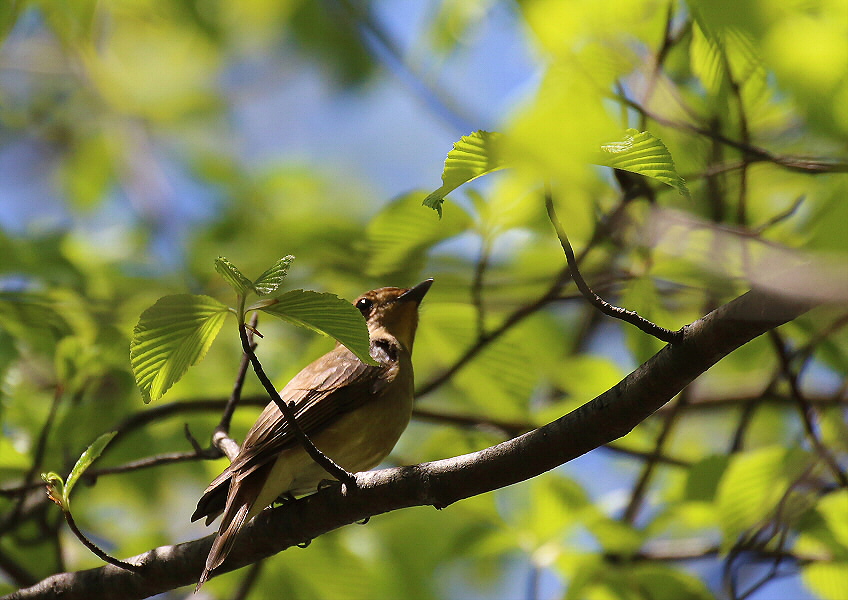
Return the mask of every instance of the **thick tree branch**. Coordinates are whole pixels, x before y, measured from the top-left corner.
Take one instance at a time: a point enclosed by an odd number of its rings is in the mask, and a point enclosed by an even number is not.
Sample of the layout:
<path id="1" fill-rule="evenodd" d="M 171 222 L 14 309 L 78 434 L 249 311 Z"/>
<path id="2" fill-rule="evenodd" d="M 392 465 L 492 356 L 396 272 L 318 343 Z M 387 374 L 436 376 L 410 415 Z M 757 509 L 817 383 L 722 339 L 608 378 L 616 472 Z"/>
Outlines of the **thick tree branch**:
<path id="1" fill-rule="evenodd" d="M 803 314 L 816 303 L 762 291 L 751 291 L 686 327 L 682 342 L 667 346 L 608 391 L 556 421 L 518 437 L 474 453 L 434 462 L 356 474 L 357 492 L 351 493 L 337 485 L 276 509 L 265 511 L 246 527 L 221 572 L 246 566 L 298 543 L 362 519 L 406 507 L 431 505 L 441 509 L 459 500 L 497 489 L 537 476 L 626 434 L 728 353 L 764 333 Z M 5 600 L 25 600 L 61 597 L 66 600 L 108 598 L 115 600 L 141 598 L 193 583 L 199 575 L 212 542 L 212 535 L 199 540 L 157 548 L 128 560 L 142 566 L 137 574 L 110 565 L 73 573 L 60 573 L 8 596 Z"/>

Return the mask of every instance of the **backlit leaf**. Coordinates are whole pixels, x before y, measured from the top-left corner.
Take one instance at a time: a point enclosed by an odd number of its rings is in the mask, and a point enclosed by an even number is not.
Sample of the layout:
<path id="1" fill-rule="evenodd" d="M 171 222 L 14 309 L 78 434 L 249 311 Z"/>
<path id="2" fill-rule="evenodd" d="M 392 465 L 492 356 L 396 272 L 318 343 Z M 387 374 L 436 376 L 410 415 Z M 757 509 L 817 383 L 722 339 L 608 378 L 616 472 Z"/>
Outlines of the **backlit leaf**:
<path id="1" fill-rule="evenodd" d="M 601 152 L 598 156 L 597 164 L 636 173 L 654 179 L 677 189 L 681 195 L 689 196 L 689 192 L 684 181 L 677 173 L 670 153 L 662 141 L 647 132 L 640 132 L 634 129 L 628 129 L 622 140 L 609 143 L 601 146 Z"/>
<path id="2" fill-rule="evenodd" d="M 288 270 L 295 257 L 291 255 L 287 255 L 279 260 L 272 266 L 259 276 L 253 284 L 256 291 L 260 296 L 270 295 L 276 292 L 288 274 Z"/>
<path id="3" fill-rule="evenodd" d="M 66 509 L 69 509 L 69 496 L 74 486 L 80 477 L 100 455 L 105 448 L 118 432 L 116 431 L 101 434 L 84 452 L 83 452 L 70 473 L 64 487 L 63 494 Z"/>
<path id="4" fill-rule="evenodd" d="M 463 137 L 454 144 L 446 159 L 442 176 L 442 186 L 430 194 L 424 199 L 423 204 L 437 211 L 441 218 L 442 212 L 442 204 L 446 195 L 461 185 L 486 174 L 507 167 L 499 150 L 499 143 L 502 137 L 499 133 L 480 130 Z"/>
<path id="5" fill-rule="evenodd" d="M 273 304 L 261 308 L 262 311 L 294 324 L 334 338 L 354 353 L 359 359 L 368 364 L 376 364 L 370 356 L 370 342 L 367 326 L 360 312 L 349 302 L 332 294 L 301 290 L 292 290 L 278 297 Z"/>
<path id="6" fill-rule="evenodd" d="M 242 296 L 246 296 L 250 292 L 257 292 L 253 282 L 243 275 L 236 266 L 231 263 L 224 257 L 218 257 L 215 261 L 215 269 L 234 290 Z"/>
<path id="7" fill-rule="evenodd" d="M 198 362 L 206 353 L 221 327 L 229 308 L 209 296 L 181 294 L 162 297 L 152 306 L 143 312 L 134 330 L 130 347 L 130 358 L 136 382 L 142 393 L 145 403 L 158 399 L 183 375 L 190 366 Z"/>

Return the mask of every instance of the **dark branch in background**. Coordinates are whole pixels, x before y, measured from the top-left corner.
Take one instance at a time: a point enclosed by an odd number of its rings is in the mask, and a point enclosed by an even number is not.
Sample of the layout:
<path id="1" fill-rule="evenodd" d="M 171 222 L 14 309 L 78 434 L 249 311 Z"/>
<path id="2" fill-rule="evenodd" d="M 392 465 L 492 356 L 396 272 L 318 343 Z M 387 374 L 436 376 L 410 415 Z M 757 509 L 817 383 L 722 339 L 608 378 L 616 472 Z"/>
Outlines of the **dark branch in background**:
<path id="1" fill-rule="evenodd" d="M 483 298 L 484 275 L 489 263 L 490 248 L 490 244 L 484 232 L 481 236 L 481 243 L 479 257 L 476 263 L 471 288 L 471 295 L 472 303 L 476 310 L 476 332 L 478 339 L 485 335 L 485 306 Z"/>
<path id="2" fill-rule="evenodd" d="M 479 336 L 450 367 L 415 390 L 415 398 L 418 399 L 430 393 L 448 381 L 460 370 L 488 346 L 526 318 L 534 314 L 554 302 L 563 299 L 562 294 L 563 290 L 571 279 L 571 268 L 567 265 L 556 276 L 546 292 L 533 302 L 520 307 L 506 317 L 500 326 Z M 585 257 L 604 236 L 611 224 L 615 222 L 628 203 L 624 199 L 611 212 L 600 219 L 593 235 L 575 262 L 578 266 L 582 263 Z"/>
<path id="3" fill-rule="evenodd" d="M 38 578 L 9 556 L 0 547 L 0 568 L 7 577 L 16 585 L 20 587 L 31 586 L 39 582 Z"/>
<path id="4" fill-rule="evenodd" d="M 667 343 L 676 343 L 683 339 L 683 330 L 681 329 L 675 332 L 659 326 L 638 315 L 636 312 L 612 305 L 601 298 L 588 286 L 580 273 L 574 253 L 566 234 L 559 221 L 554 208 L 552 194 L 550 188 L 546 185 L 545 196 L 545 201 L 547 212 L 556 232 L 566 257 L 572 277 L 581 292 L 591 304 L 607 315 L 627 322 L 637 327 L 642 331 Z"/>
<path id="5" fill-rule="evenodd" d="M 769 335 L 779 359 L 783 374 L 789 384 L 792 395 L 797 403 L 806 436 L 817 454 L 824 462 L 836 480 L 842 488 L 848 488 L 848 477 L 817 434 L 813 421 L 815 414 L 813 409 L 806 400 L 799 384 L 799 374 L 792 369 L 791 360 L 783 339 L 777 331 L 770 331 Z"/>
<path id="6" fill-rule="evenodd" d="M 295 544 L 365 518 L 407 507 L 429 505 L 443 508 L 459 500 L 510 485 L 537 476 L 624 435 L 727 354 L 756 337 L 806 312 L 815 302 L 784 297 L 765 291 L 751 291 L 684 328 L 684 338 L 680 343 L 668 345 L 607 392 L 557 420 L 521 436 L 480 451 L 440 461 L 358 474 L 356 494 L 344 486 L 333 486 L 276 509 L 264 511 L 246 526 L 221 572 L 251 564 Z M 85 571 L 54 575 L 31 587 L 8 595 L 6 600 L 54 598 L 61 592 L 63 600 L 106 598 L 122 600 L 145 597 L 196 582 L 213 540 L 211 535 L 199 540 L 154 549 L 130 560 L 144 566 L 142 572 L 134 575 L 111 565 Z"/>
<path id="7" fill-rule="evenodd" d="M 43 487 L 43 481 L 35 481 L 41 470 L 47 444 L 64 391 L 63 386 L 56 386 L 48 414 L 39 434 L 34 453 L 33 462 L 25 476 L 23 482 L 25 486 Z M 21 495 L 13 508 L 0 525 L 0 535 L 16 526 L 26 501 L 26 495 Z"/>
<path id="8" fill-rule="evenodd" d="M 650 111 L 640 104 L 623 95 L 613 95 L 612 98 L 634 109 L 648 118 L 664 126 L 694 133 L 714 140 L 740 151 L 748 158 L 749 162 L 769 162 L 783 167 L 792 171 L 815 175 L 829 173 L 848 173 L 848 162 L 841 160 L 832 160 L 813 157 L 808 157 L 789 155 L 778 155 L 757 146 L 740 142 L 727 137 L 717 132 L 694 125 L 665 118 Z M 694 178 L 687 175 L 687 179 Z"/>
<path id="9" fill-rule="evenodd" d="M 642 471 L 632 491 L 631 496 L 622 518 L 627 523 L 634 525 L 658 461 L 654 459 L 646 462 L 642 467 Z M 683 391 L 671 408 L 664 416 L 662 426 L 654 444 L 653 456 L 659 457 L 663 451 L 668 440 L 681 413 L 681 409 L 688 403 L 688 389 Z"/>
<path id="10" fill-rule="evenodd" d="M 247 600 L 251 591 L 259 579 L 264 562 L 263 561 L 259 561 L 251 565 L 241 582 L 239 584 L 238 588 L 232 598 L 232 600 Z"/>
<path id="11" fill-rule="evenodd" d="M 356 486 L 356 477 L 345 470 L 320 451 L 312 442 L 297 422 L 293 407 L 281 398 L 270 380 L 264 371 L 261 364 L 251 346 L 244 323 L 239 323 L 239 333 L 243 350 L 249 357 L 255 373 L 271 399 L 281 411 L 289 427 L 312 459 L 321 466 L 334 478 L 350 486 Z"/>

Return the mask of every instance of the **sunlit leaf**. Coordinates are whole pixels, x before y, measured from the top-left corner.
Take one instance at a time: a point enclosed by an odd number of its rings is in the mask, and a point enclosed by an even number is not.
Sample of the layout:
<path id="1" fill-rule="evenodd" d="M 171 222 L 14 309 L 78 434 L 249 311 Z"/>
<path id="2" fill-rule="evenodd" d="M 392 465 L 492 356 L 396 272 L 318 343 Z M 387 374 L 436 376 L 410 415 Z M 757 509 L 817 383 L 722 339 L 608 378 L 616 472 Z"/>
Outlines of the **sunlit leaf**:
<path id="1" fill-rule="evenodd" d="M 112 431 L 101 435 L 83 452 L 70 473 L 65 484 L 63 493 L 66 509 L 69 509 L 70 505 L 69 497 L 72 490 L 79 478 L 100 455 L 111 440 L 117 435 L 117 431 Z"/>
<path id="2" fill-rule="evenodd" d="M 438 242 L 467 230 L 471 223 L 471 219 L 466 212 L 459 207 L 444 213 L 441 221 L 433 219 L 427 214 L 422 214 L 420 207 L 420 193 L 413 192 L 394 200 L 372 219 L 367 228 L 366 232 L 369 254 L 367 269 L 368 273 L 375 276 L 389 275 L 400 271 L 417 272 L 422 267 L 427 251 Z"/>
<path id="3" fill-rule="evenodd" d="M 162 297 L 152 306 L 143 312 L 134 330 L 130 347 L 130 358 L 136 382 L 142 393 L 145 403 L 158 399 L 180 378 L 190 366 L 198 362 L 205 354 L 218 333 L 229 308 L 209 296 L 181 294 Z"/>
<path id="4" fill-rule="evenodd" d="M 802 567 L 802 579 L 807 586 L 824 600 L 844 600 L 846 591 L 848 587 L 848 560 L 839 562 L 814 562 Z"/>
<path id="5" fill-rule="evenodd" d="M 733 456 L 719 483 L 716 499 L 724 540 L 722 547 L 726 550 L 735 544 L 739 535 L 769 519 L 779 502 L 782 507 L 781 516 L 784 520 L 791 516 L 787 501 L 784 497 L 790 486 L 809 463 L 809 457 L 803 449 L 772 446 Z"/>
<path id="6" fill-rule="evenodd" d="M 369 364 L 376 364 L 370 356 L 370 342 L 367 326 L 361 314 L 351 303 L 332 294 L 301 290 L 292 290 L 278 297 L 273 304 L 261 308 L 262 311 L 294 324 L 334 338 L 348 348 L 361 360 Z"/>
<path id="7" fill-rule="evenodd" d="M 231 263 L 224 257 L 218 257 L 215 261 L 215 269 L 222 277 L 236 292 L 242 296 L 246 296 L 250 292 L 257 293 L 254 283 L 242 274 L 236 266 Z"/>
<path id="8" fill-rule="evenodd" d="M 256 279 L 253 285 L 257 293 L 261 296 L 265 296 L 273 294 L 277 291 L 288 274 L 288 270 L 295 257 L 291 255 L 287 255 L 279 260 Z"/>
<path id="9" fill-rule="evenodd" d="M 684 181 L 677 173 L 670 153 L 662 141 L 647 132 L 640 132 L 634 129 L 628 129 L 622 140 L 608 143 L 601 146 L 601 152 L 598 158 L 598 164 L 605 166 L 632 172 L 654 179 L 675 188 L 684 196 L 689 196 L 689 192 Z"/>
<path id="10" fill-rule="evenodd" d="M 435 210 L 442 216 L 442 204 L 446 195 L 461 185 L 486 174 L 507 167 L 499 149 L 499 143 L 502 137 L 499 133 L 480 130 L 463 137 L 454 144 L 446 159 L 442 176 L 442 186 L 430 194 L 424 199 L 423 204 Z"/>

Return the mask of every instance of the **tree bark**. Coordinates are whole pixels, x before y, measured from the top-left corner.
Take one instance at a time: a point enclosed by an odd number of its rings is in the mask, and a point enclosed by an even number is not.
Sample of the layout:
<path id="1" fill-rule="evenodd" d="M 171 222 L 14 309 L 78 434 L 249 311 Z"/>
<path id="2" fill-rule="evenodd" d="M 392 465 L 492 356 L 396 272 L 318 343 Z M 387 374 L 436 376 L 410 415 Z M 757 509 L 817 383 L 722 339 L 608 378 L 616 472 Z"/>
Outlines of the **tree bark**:
<path id="1" fill-rule="evenodd" d="M 357 487 L 336 486 L 260 514 L 244 530 L 229 557 L 217 573 L 237 569 L 332 530 L 363 519 L 402 508 L 425 505 L 443 508 L 457 501 L 532 478 L 625 435 L 723 357 L 758 336 L 805 313 L 817 302 L 778 295 L 772 292 L 752 290 L 686 327 L 682 341 L 667 346 L 605 393 L 572 412 L 540 428 L 481 451 L 434 462 L 356 474 Z M 6 596 L 5 600 L 63 599 L 68 600 L 123 600 L 138 599 L 197 582 L 212 541 L 212 535 L 198 540 L 157 548 L 127 560 L 144 566 L 135 573 L 110 565 L 83 571 L 58 574 Z"/>

